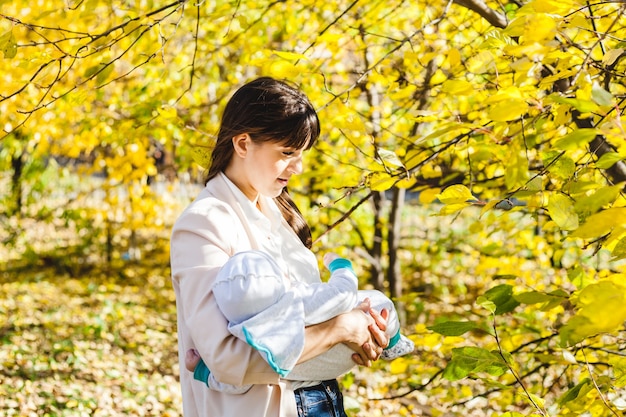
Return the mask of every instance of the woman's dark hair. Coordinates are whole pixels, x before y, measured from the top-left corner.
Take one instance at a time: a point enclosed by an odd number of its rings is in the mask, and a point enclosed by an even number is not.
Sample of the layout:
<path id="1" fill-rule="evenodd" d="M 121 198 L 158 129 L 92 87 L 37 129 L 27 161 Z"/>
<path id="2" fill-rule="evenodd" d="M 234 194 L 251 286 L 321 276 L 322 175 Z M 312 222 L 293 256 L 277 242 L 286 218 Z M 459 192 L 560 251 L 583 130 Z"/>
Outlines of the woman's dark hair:
<path id="1" fill-rule="evenodd" d="M 237 90 L 225 106 L 215 146 L 211 155 L 211 161 L 206 178 L 207 182 L 219 173 L 224 171 L 233 157 L 234 150 L 232 140 L 235 136 L 246 133 L 256 142 L 278 142 L 287 147 L 298 149 L 310 149 L 320 135 L 320 126 L 317 114 L 307 97 L 296 88 L 284 82 L 268 77 L 261 77 L 244 85 Z M 311 248 L 312 243 L 310 228 L 285 188 L 282 193 L 275 200 L 285 219 L 307 248 Z"/>

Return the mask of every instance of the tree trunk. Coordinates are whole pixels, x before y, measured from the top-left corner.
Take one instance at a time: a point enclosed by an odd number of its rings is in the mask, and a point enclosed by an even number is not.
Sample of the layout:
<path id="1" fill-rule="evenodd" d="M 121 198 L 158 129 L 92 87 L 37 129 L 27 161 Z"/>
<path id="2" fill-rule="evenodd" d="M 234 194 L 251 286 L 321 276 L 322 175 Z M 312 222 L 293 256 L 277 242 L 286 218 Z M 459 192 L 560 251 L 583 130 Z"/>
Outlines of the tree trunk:
<path id="1" fill-rule="evenodd" d="M 382 192 L 372 192 L 372 200 L 374 208 L 374 232 L 372 246 L 369 252 L 371 257 L 370 276 L 370 282 L 377 290 L 383 290 L 384 286 L 384 272 L 382 266 L 383 221 L 384 195 Z"/>
<path id="2" fill-rule="evenodd" d="M 22 152 L 16 153 L 11 156 L 11 165 L 13 171 L 11 181 L 11 191 L 12 203 L 8 211 L 9 216 L 17 215 L 18 217 L 21 215 L 22 207 L 23 188 L 22 185 L 22 174 L 24 166 L 24 156 Z"/>
<path id="3" fill-rule="evenodd" d="M 400 265 L 398 258 L 398 251 L 401 237 L 402 221 L 401 215 L 404 205 L 406 190 L 394 186 L 392 189 L 393 194 L 391 204 L 391 208 L 389 216 L 389 228 L 387 240 L 388 244 L 388 253 L 389 265 L 387 271 L 387 279 L 389 283 L 391 297 L 395 302 L 401 325 L 405 322 L 405 316 L 404 305 L 401 300 L 403 293 L 403 282 Z"/>

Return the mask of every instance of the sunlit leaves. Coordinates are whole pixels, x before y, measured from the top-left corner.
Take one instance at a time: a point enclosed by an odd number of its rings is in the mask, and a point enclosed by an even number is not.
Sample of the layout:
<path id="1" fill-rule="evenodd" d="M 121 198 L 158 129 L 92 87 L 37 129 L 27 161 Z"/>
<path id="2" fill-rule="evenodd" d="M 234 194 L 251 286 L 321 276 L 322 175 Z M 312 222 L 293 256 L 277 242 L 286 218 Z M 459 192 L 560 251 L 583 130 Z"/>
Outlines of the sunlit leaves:
<path id="1" fill-rule="evenodd" d="M 498 91 L 498 94 L 493 95 L 486 100 L 486 104 L 490 105 L 490 109 L 487 116 L 490 120 L 499 121 L 510 121 L 518 118 L 527 112 L 529 106 L 528 105 L 520 90 L 515 87 L 509 87 Z"/>
<path id="2" fill-rule="evenodd" d="M 447 188 L 437 195 L 437 197 L 444 206 L 441 210 L 441 214 L 449 214 L 461 210 L 466 207 L 470 206 L 472 201 L 477 201 L 477 199 L 466 186 L 460 185 L 454 185 Z"/>
<path id="3" fill-rule="evenodd" d="M 547 208 L 551 218 L 562 230 L 573 230 L 577 228 L 579 224 L 578 220 L 578 216 L 575 211 L 573 201 L 568 197 L 561 194 L 552 194 L 549 199 Z"/>
<path id="4" fill-rule="evenodd" d="M 625 159 L 616 152 L 609 152 L 602 155 L 595 164 L 597 168 L 603 169 L 607 169 L 611 167 L 616 163 Z"/>
<path id="5" fill-rule="evenodd" d="M 598 133 L 595 129 L 578 129 L 571 132 L 557 141 L 554 146 L 558 149 L 565 150 L 570 150 L 579 149 L 584 146 L 594 138 Z"/>
<path id="6" fill-rule="evenodd" d="M 574 237 L 578 237 L 586 239 L 595 238 L 602 236 L 611 232 L 616 227 L 626 224 L 626 208 L 609 208 L 605 210 L 587 217 L 586 222 L 572 232 L 570 236 Z"/>
<path id="7" fill-rule="evenodd" d="M 594 284 L 589 284 L 571 299 L 576 309 L 576 314 L 560 329 L 561 343 L 566 344 L 575 344 L 588 337 L 606 332 L 613 332 L 626 321 L 626 288 L 623 275 L 615 275 L 610 279 L 606 279 Z"/>
<path id="8" fill-rule="evenodd" d="M 0 51 L 2 52 L 5 59 L 9 59 L 14 58 L 17 54 L 17 46 L 15 38 L 12 31 L 10 31 L 5 33 L 0 36 Z"/>

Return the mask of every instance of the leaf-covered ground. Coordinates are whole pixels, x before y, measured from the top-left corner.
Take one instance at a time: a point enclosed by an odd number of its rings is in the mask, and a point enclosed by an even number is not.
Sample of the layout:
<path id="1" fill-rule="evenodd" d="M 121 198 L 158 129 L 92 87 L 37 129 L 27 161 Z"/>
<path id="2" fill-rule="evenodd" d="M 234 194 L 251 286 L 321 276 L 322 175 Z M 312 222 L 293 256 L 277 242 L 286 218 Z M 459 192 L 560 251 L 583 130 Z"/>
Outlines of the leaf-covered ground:
<path id="1" fill-rule="evenodd" d="M 136 263 L 131 263 L 115 271 L 92 271 L 77 279 L 49 267 L 36 270 L 5 270 L 0 277 L 0 416 L 177 416 L 183 414 L 178 379 L 175 297 L 170 283 L 169 272 L 166 268 L 146 267 Z M 398 408 L 393 401 L 374 401 L 368 406 L 365 398 L 377 398 L 383 396 L 350 377 L 343 382 L 346 386 L 346 405 L 352 408 L 355 415 L 364 415 L 366 407 L 375 410 L 372 415 L 384 415 L 385 411 Z M 387 383 L 384 371 L 367 371 L 360 377 L 373 386 Z"/>
<path id="2" fill-rule="evenodd" d="M 177 380 L 177 357 L 174 295 L 165 269 L 148 268 L 130 264 L 112 274 L 95 270 L 78 279 L 63 275 L 50 268 L 3 272 L 0 279 L 0 413 L 7 416 L 48 415 L 53 416 L 180 415 L 181 401 Z"/>
<path id="3" fill-rule="evenodd" d="M 167 256 L 150 257 L 150 267 L 133 261 L 113 270 L 86 270 L 76 279 L 51 267 L 6 269 L 0 274 L 0 416 L 176 416 L 183 415 L 178 377 L 175 300 L 167 267 Z M 433 336 L 421 326 L 422 334 L 410 332 L 424 351 L 414 357 L 387 363 L 379 361 L 373 369 L 357 369 L 342 379 L 348 409 L 351 416 L 443 415 L 428 404 L 438 396 L 449 396 L 440 387 L 433 390 L 401 395 L 427 381 L 420 376 L 426 367 L 434 376 L 445 364 L 434 348 L 430 353 L 427 339 Z M 468 416 L 473 407 L 464 406 Z"/>

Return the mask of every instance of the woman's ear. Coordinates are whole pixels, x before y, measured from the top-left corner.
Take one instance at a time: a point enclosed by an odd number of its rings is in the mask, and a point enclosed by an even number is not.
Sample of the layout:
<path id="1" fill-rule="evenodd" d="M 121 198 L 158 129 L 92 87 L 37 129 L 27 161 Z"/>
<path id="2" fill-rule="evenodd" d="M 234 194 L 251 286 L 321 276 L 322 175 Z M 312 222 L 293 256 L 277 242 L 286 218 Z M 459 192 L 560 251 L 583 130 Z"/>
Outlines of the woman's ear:
<path id="1" fill-rule="evenodd" d="M 235 136 L 232 139 L 233 147 L 235 152 L 239 157 L 244 158 L 247 154 L 251 139 L 247 133 L 243 133 Z"/>

